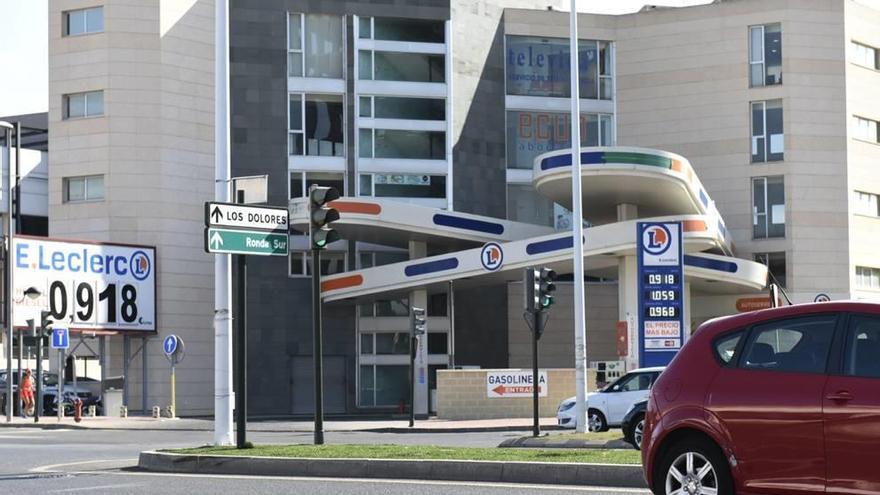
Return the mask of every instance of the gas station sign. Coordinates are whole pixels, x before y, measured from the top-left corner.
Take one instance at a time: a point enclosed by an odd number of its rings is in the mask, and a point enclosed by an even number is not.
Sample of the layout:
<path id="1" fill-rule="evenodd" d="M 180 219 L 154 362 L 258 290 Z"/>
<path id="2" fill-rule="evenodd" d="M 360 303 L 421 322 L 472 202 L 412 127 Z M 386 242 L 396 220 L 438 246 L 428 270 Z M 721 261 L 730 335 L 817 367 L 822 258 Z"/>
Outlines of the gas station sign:
<path id="1" fill-rule="evenodd" d="M 640 367 L 667 365 L 683 343 L 683 272 L 682 233 L 681 224 L 677 222 L 639 222 L 637 226 L 638 252 L 639 334 Z"/>

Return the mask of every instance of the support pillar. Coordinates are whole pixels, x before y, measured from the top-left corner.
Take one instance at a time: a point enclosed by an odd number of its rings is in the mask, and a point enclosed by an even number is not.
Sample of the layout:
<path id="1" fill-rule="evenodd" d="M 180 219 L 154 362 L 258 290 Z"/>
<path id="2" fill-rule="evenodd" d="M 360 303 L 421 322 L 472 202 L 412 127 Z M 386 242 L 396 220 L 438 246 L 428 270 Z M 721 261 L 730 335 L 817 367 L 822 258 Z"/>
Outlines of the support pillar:
<path id="1" fill-rule="evenodd" d="M 638 305 L 638 300 L 637 259 L 635 254 L 618 258 L 618 305 L 619 311 L 618 320 L 627 322 L 628 354 L 625 358 L 627 371 L 639 367 L 639 327 L 640 317 Z M 638 206 L 631 204 L 617 204 L 617 221 L 630 221 L 638 218 Z M 635 228 L 632 233 L 636 237 Z"/>
<path id="2" fill-rule="evenodd" d="M 429 405 L 428 372 L 427 334 L 418 339 L 418 344 L 416 350 L 414 373 L 413 379 L 415 384 L 414 410 L 416 415 L 425 418 L 428 414 Z M 427 309 L 427 292 L 424 288 L 410 291 L 409 298 L 410 306 Z M 425 242 L 409 241 L 409 255 L 410 259 L 424 258 L 427 254 L 427 246 Z M 426 315 L 428 331 L 430 331 L 430 320 Z"/>

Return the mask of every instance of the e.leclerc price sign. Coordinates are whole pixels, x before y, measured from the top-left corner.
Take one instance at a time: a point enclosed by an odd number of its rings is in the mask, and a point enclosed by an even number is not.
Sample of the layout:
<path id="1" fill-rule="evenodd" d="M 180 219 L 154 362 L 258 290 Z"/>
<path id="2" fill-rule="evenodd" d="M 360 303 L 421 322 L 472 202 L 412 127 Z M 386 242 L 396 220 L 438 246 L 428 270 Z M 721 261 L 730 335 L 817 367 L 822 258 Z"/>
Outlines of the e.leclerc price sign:
<path id="1" fill-rule="evenodd" d="M 637 228 L 639 246 L 637 258 L 638 262 L 639 324 L 640 365 L 644 367 L 653 366 L 663 366 L 668 364 L 682 345 L 683 337 L 683 304 L 682 235 L 681 224 L 676 222 L 651 223 L 639 222 Z"/>
<path id="2" fill-rule="evenodd" d="M 13 255 L 12 262 L 14 274 L 15 326 L 27 326 L 26 320 L 45 309 L 49 310 L 52 319 L 72 329 L 101 330 L 156 331 L 156 256 L 154 247 L 113 244 L 66 241 L 17 235 L 13 241 Z M 23 295 L 29 287 L 36 287 L 42 294 L 34 300 Z"/>

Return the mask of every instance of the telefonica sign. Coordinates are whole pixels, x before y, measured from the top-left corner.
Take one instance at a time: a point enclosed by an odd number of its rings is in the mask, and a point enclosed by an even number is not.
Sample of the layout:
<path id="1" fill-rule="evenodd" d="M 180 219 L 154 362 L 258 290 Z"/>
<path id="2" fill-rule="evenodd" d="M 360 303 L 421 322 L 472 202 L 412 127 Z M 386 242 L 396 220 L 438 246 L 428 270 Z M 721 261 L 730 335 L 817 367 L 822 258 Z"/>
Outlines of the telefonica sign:
<path id="1" fill-rule="evenodd" d="M 549 38 L 509 36 L 506 42 L 506 51 L 507 93 L 513 95 L 566 97 L 570 96 L 570 52 L 568 38 Z M 595 42 L 581 42 L 578 49 L 579 55 L 579 72 L 582 86 L 594 86 L 597 57 Z M 596 97 L 590 93 L 580 95 L 585 98 Z"/>

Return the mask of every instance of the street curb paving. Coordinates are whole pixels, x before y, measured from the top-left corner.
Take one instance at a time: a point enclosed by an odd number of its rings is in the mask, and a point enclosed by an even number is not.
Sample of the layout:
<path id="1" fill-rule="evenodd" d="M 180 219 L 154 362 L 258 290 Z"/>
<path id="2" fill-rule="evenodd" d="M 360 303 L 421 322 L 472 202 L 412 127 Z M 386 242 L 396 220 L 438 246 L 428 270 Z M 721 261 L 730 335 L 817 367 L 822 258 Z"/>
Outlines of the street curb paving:
<path id="1" fill-rule="evenodd" d="M 176 473 L 308 477 L 398 479 L 544 484 L 581 485 L 638 488 L 646 488 L 641 466 L 631 465 L 494 461 L 432 460 L 334 459 L 224 456 L 210 455 L 176 454 L 152 451 L 140 453 L 138 467 L 147 471 Z"/>

